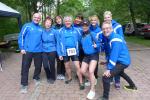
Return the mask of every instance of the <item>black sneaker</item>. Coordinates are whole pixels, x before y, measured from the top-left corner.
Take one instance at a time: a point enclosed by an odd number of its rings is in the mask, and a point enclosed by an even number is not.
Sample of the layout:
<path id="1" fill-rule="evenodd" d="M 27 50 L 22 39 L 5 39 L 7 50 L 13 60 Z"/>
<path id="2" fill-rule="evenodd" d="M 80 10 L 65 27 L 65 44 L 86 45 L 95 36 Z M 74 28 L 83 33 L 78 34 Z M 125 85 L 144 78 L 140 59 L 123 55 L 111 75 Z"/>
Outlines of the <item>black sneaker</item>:
<path id="1" fill-rule="evenodd" d="M 70 80 L 66 80 L 65 83 L 65 84 L 69 84 L 72 80 L 71 78 Z"/>
<path id="2" fill-rule="evenodd" d="M 137 87 L 135 86 L 124 86 L 124 89 L 129 90 L 137 90 Z"/>
<path id="3" fill-rule="evenodd" d="M 54 84 L 55 80 L 49 79 L 46 81 L 50 84 Z"/>
<path id="4" fill-rule="evenodd" d="M 82 84 L 81 82 L 80 86 L 80 90 L 84 90 L 85 87 L 83 82 Z"/>

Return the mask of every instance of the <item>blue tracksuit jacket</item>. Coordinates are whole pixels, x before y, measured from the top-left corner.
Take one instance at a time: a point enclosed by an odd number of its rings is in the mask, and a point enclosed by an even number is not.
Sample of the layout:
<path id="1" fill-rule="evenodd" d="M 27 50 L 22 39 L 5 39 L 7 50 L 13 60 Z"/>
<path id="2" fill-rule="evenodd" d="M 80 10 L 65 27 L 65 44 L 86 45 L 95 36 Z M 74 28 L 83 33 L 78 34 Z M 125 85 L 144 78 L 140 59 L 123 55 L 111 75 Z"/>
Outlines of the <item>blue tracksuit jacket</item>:
<path id="1" fill-rule="evenodd" d="M 114 20 L 112 20 L 112 25 L 114 33 L 118 34 L 124 38 L 122 27 L 121 25 Z M 103 48 L 105 52 L 107 62 L 109 58 L 110 53 L 109 55 L 110 49 L 108 42 L 108 39 L 103 36 Z"/>
<path id="2" fill-rule="evenodd" d="M 118 62 L 122 64 L 124 64 L 128 66 L 130 63 L 130 55 L 128 49 L 128 48 L 125 41 L 120 35 L 116 34 L 113 32 L 112 32 L 108 38 L 109 45 L 110 49 L 109 53 L 110 55 L 108 60 L 107 69 L 111 70 L 112 68 L 113 70 L 113 66 L 114 68 L 117 62 Z"/>
<path id="3" fill-rule="evenodd" d="M 94 33 L 94 37 L 95 39 L 98 35 L 100 37 L 97 39 L 99 42 L 101 44 L 102 42 L 103 36 L 102 35 L 102 31 L 98 24 L 97 23 L 96 27 L 95 27 L 91 25 L 90 24 L 89 30 L 90 28 L 90 32 Z M 103 51 L 103 45 L 102 45 L 100 45 L 99 50 L 99 52 Z"/>
<path id="4" fill-rule="evenodd" d="M 77 55 L 79 55 L 79 43 L 81 39 L 81 35 L 80 31 L 76 28 L 75 29 L 72 25 L 70 28 L 66 28 L 65 26 L 63 27 L 59 30 L 57 42 L 57 52 L 59 56 L 67 56 L 67 52 L 66 52 L 68 48 L 76 48 Z"/>
<path id="5" fill-rule="evenodd" d="M 42 29 L 39 25 L 34 23 L 35 22 L 32 22 L 25 24 L 22 28 L 20 33 L 18 39 L 19 48 L 22 50 L 24 50 L 30 52 L 42 52 Z"/>
<path id="6" fill-rule="evenodd" d="M 73 27 L 77 28 L 81 33 L 82 30 L 82 26 L 81 25 L 73 24 Z"/>
<path id="7" fill-rule="evenodd" d="M 56 43 L 57 37 L 55 32 L 57 32 L 52 28 L 48 29 L 50 30 L 43 29 L 42 40 L 42 51 L 45 52 L 49 52 L 56 51 Z"/>
<path id="8" fill-rule="evenodd" d="M 124 38 L 123 30 L 122 25 L 118 23 L 114 20 L 112 20 L 112 25 L 114 32 L 115 33 L 116 33 L 123 37 Z"/>
<path id="9" fill-rule="evenodd" d="M 98 40 L 96 39 L 95 34 L 95 33 L 90 32 L 87 34 L 82 33 L 82 36 L 81 43 L 84 53 L 88 55 L 92 54 L 99 53 L 100 44 Z M 93 45 L 95 42 L 97 46 L 95 49 L 93 46 Z M 94 43 L 93 44 L 93 42 L 94 42 Z"/>

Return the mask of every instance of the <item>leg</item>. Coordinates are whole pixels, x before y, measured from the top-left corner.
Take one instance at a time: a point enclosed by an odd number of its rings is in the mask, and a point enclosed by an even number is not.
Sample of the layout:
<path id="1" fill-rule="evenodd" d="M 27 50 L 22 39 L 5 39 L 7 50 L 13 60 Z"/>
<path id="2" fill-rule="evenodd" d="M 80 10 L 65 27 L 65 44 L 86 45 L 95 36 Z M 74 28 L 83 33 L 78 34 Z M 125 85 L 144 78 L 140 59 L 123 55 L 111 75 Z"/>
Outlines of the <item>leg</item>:
<path id="1" fill-rule="evenodd" d="M 50 79 L 50 67 L 48 63 L 48 57 L 47 53 L 42 53 L 42 55 L 43 61 L 42 59 L 43 63 L 43 66 L 46 73 L 47 80 L 48 79 Z"/>
<path id="2" fill-rule="evenodd" d="M 117 64 L 116 65 L 110 72 L 111 73 L 111 77 L 102 76 L 104 77 L 102 77 L 103 85 L 103 97 L 107 99 L 109 98 L 110 84 L 112 77 L 113 77 L 120 74 L 122 70 L 123 71 L 125 69 Z"/>
<path id="3" fill-rule="evenodd" d="M 81 70 L 80 66 L 79 61 L 74 61 L 75 66 L 77 70 L 77 73 L 80 84 L 84 83 L 83 82 L 82 77 Z"/>
<path id="4" fill-rule="evenodd" d="M 81 71 L 82 75 L 83 75 L 88 78 L 89 78 L 89 75 L 87 74 L 88 64 L 86 62 L 82 62 L 81 69 Z"/>
<path id="5" fill-rule="evenodd" d="M 90 75 L 89 79 L 90 77 L 91 86 L 91 90 L 94 91 L 95 91 L 95 78 L 94 73 L 97 63 L 97 61 L 95 60 L 91 60 L 89 66 L 89 77 Z"/>
<path id="6" fill-rule="evenodd" d="M 52 80 L 56 80 L 55 66 L 55 64 L 56 52 L 51 52 L 48 54 L 48 58 L 49 62 L 48 60 L 50 67 L 50 77 Z"/>
<path id="7" fill-rule="evenodd" d="M 60 72 L 64 77 L 65 75 L 65 67 L 63 59 L 61 62 L 61 67 Z"/>
<path id="8" fill-rule="evenodd" d="M 94 75 L 97 80 L 98 76 L 98 61 L 96 67 L 96 68 L 94 72 Z"/>
<path id="9" fill-rule="evenodd" d="M 110 88 L 111 77 L 102 76 L 104 77 L 102 77 L 103 87 L 103 97 L 107 99 L 109 98 L 109 94 Z"/>
<path id="10" fill-rule="evenodd" d="M 58 56 L 57 59 L 57 73 L 58 75 L 61 74 L 61 60 L 59 60 Z"/>
<path id="11" fill-rule="evenodd" d="M 70 59 L 70 57 L 66 56 L 64 56 L 63 59 L 64 59 L 64 63 L 67 75 L 68 75 L 68 80 L 71 80 L 72 79 L 71 72 Z"/>
<path id="12" fill-rule="evenodd" d="M 22 56 L 22 62 L 21 75 L 21 85 L 27 86 L 28 84 L 28 78 L 29 70 L 32 60 L 32 53 L 27 52 L 27 53 Z"/>
<path id="13" fill-rule="evenodd" d="M 120 74 L 120 76 L 124 78 L 129 84 L 131 87 L 136 87 L 134 83 L 129 76 L 125 73 L 124 72 L 123 70 Z"/>
<path id="14" fill-rule="evenodd" d="M 115 87 L 116 89 L 120 89 L 120 75 L 116 75 L 115 77 L 114 75 L 115 83 Z"/>
<path id="15" fill-rule="evenodd" d="M 38 80 L 40 79 L 40 76 L 42 64 L 42 54 L 40 53 L 34 53 L 34 63 L 35 67 L 33 79 Z"/>
<path id="16" fill-rule="evenodd" d="M 115 78 L 115 83 L 120 83 L 120 75 L 117 75 L 113 78 Z"/>

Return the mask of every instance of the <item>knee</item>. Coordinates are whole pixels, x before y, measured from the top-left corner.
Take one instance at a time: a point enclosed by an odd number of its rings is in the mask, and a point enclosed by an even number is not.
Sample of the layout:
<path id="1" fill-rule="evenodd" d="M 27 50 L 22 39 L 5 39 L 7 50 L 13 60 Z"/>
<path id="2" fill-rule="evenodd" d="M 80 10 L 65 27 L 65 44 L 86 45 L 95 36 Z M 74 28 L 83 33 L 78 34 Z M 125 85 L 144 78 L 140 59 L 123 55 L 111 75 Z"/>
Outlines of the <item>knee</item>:
<path id="1" fill-rule="evenodd" d="M 89 73 L 90 75 L 94 75 L 94 71 L 90 71 L 89 69 Z"/>
<path id="2" fill-rule="evenodd" d="M 86 73 L 86 70 L 82 69 L 81 68 L 81 73 L 84 74 Z"/>
<path id="3" fill-rule="evenodd" d="M 65 64 L 65 69 L 68 70 L 66 69 L 71 69 L 70 65 L 69 64 Z"/>

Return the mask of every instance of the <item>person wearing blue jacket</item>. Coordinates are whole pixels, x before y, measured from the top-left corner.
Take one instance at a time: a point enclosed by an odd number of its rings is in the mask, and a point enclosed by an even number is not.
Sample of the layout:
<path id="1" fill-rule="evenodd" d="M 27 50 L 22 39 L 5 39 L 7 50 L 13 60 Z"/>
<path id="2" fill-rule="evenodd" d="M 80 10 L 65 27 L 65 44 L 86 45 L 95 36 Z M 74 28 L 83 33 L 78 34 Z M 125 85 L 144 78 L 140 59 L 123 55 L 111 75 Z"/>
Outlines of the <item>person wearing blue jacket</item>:
<path id="1" fill-rule="evenodd" d="M 65 68 L 64 61 L 59 59 L 58 54 L 57 57 L 57 79 L 60 80 L 64 80 L 65 78 Z M 55 29 L 56 33 L 57 36 L 59 34 L 59 30 L 64 26 L 63 24 L 63 20 L 62 16 L 59 15 L 55 17 L 55 25 L 52 27 Z"/>
<path id="2" fill-rule="evenodd" d="M 112 24 L 113 29 L 114 33 L 118 34 L 124 38 L 123 30 L 122 25 L 117 22 L 116 21 L 112 19 L 112 13 L 109 11 L 105 11 L 104 14 L 104 21 L 109 22 Z"/>
<path id="3" fill-rule="evenodd" d="M 67 72 L 68 79 L 64 82 L 67 84 L 69 84 L 72 80 L 71 69 L 70 62 L 70 58 L 73 61 L 77 70 L 78 80 L 79 78 L 80 89 L 82 90 L 84 89 L 83 84 L 82 76 L 80 70 L 79 57 L 78 59 L 79 53 L 79 43 L 81 36 L 80 32 L 78 31 L 80 30 L 78 30 L 72 26 L 72 17 L 70 16 L 65 16 L 63 20 L 64 20 L 64 27 L 63 27 L 59 30 L 58 43 L 58 47 L 57 45 L 58 49 L 57 50 L 59 57 L 60 60 L 64 60 L 66 72 Z"/>
<path id="4" fill-rule="evenodd" d="M 102 28 L 104 36 L 108 39 L 109 44 L 110 48 L 109 54 L 110 54 L 107 65 L 107 69 L 103 74 L 102 80 L 103 84 L 103 96 L 99 99 L 102 100 L 107 100 L 109 99 L 110 83 L 112 77 L 117 75 L 120 76 L 126 80 L 129 84 L 129 86 L 124 86 L 125 89 L 133 90 L 137 90 L 137 88 L 133 82 L 130 78 L 124 71 L 130 64 L 131 63 L 130 56 L 125 40 L 119 35 L 113 32 L 112 24 L 107 22 L 105 22 L 102 24 Z"/>
<path id="5" fill-rule="evenodd" d="M 97 81 L 94 75 L 94 72 L 96 68 L 98 60 L 99 60 L 99 52 L 100 44 L 98 40 L 96 39 L 95 34 L 96 33 L 90 32 L 89 28 L 89 24 L 90 24 L 88 20 L 83 20 L 82 27 L 83 30 L 82 35 L 81 44 L 85 55 L 82 62 L 81 69 L 82 74 L 88 78 L 90 82 L 91 86 L 90 92 L 88 93 L 87 98 L 89 99 L 93 99 L 95 96 L 95 86 L 97 82 Z"/>
<path id="6" fill-rule="evenodd" d="M 39 24 L 39 23 L 41 19 L 41 15 L 38 13 L 34 13 L 36 14 L 33 14 L 32 22 L 28 23 L 27 23 L 23 26 L 19 35 L 18 40 L 19 47 L 21 51 L 22 56 L 23 54 L 22 60 L 21 77 L 21 91 L 19 92 L 23 93 L 27 93 L 28 79 L 29 69 L 32 61 L 32 57 L 34 59 L 34 63 L 35 67 L 33 78 L 35 82 L 35 85 L 37 85 L 41 82 L 39 81 L 40 79 L 40 75 L 42 64 L 42 58 L 41 54 L 42 50 L 42 29 L 40 25 Z"/>
<path id="7" fill-rule="evenodd" d="M 104 14 L 104 21 L 111 23 L 113 28 L 114 33 L 119 34 L 121 36 L 123 37 L 121 38 L 124 38 L 123 29 L 122 30 L 122 25 L 117 22 L 116 21 L 112 19 L 112 13 L 109 11 L 105 11 Z M 107 60 L 110 54 L 109 55 L 109 50 L 110 48 L 108 43 L 107 45 L 107 39 L 104 38 L 105 43 L 103 44 L 105 44 L 104 49 L 105 47 L 106 60 Z M 120 77 L 119 76 L 115 76 L 114 80 L 115 78 L 115 87 L 116 89 L 120 89 Z M 113 82 L 113 77 L 112 80 Z"/>
<path id="8" fill-rule="evenodd" d="M 99 20 L 97 15 L 94 15 L 89 18 L 91 24 L 90 25 L 90 31 L 94 33 L 95 34 L 95 38 L 98 34 L 102 34 L 101 28 L 100 28 L 99 24 Z M 97 66 L 95 71 L 94 74 L 97 79 L 98 77 L 98 63 L 97 61 Z M 101 41 L 101 38 L 97 39 L 100 41 Z M 101 49 L 102 48 L 99 48 L 99 52 Z"/>
<path id="9" fill-rule="evenodd" d="M 55 72 L 55 66 L 56 52 L 57 54 L 56 49 L 57 49 L 56 46 L 56 42 L 57 38 L 56 40 L 57 37 L 54 29 L 51 27 L 52 23 L 52 19 L 48 16 L 44 21 L 44 25 L 42 37 L 42 49 L 43 53 L 42 54 L 43 62 L 43 66 L 46 73 L 47 81 L 48 83 L 53 84 L 56 79 Z"/>
<path id="10" fill-rule="evenodd" d="M 76 29 L 77 28 L 81 33 L 82 31 L 82 24 L 81 26 L 83 19 L 84 19 L 82 14 L 78 14 L 75 19 L 73 25 Z M 84 53 L 82 48 L 80 43 L 79 46 L 79 56 L 80 66 L 84 57 Z"/>
<path id="11" fill-rule="evenodd" d="M 75 19 L 73 25 L 73 26 L 79 30 L 80 31 L 82 31 L 82 28 L 81 24 L 84 18 L 83 17 L 81 14 L 78 14 Z"/>

